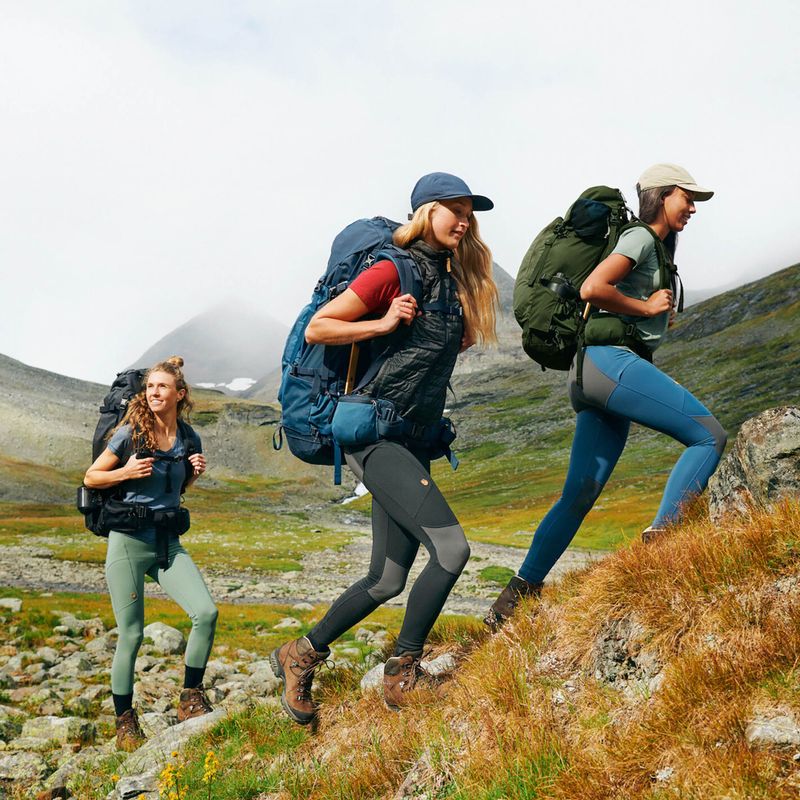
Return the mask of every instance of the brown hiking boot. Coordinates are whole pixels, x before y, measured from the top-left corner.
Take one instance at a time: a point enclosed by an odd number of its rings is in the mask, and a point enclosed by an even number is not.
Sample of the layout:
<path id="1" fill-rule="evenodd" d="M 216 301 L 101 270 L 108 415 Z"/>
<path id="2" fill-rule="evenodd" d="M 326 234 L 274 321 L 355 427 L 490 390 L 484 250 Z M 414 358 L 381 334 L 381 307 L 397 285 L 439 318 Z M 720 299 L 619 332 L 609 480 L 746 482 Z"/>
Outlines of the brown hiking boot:
<path id="1" fill-rule="evenodd" d="M 184 688 L 180 694 L 177 716 L 178 722 L 180 722 L 212 712 L 213 708 L 205 693 L 205 689 L 201 686 L 196 688 Z"/>
<path id="2" fill-rule="evenodd" d="M 643 543 L 648 544 L 652 543 L 661 538 L 666 533 L 666 529 L 662 528 L 657 528 L 650 526 L 642 532 L 641 537 Z"/>
<path id="3" fill-rule="evenodd" d="M 283 681 L 284 685 L 280 703 L 289 716 L 298 723 L 304 725 L 310 723 L 316 717 L 317 707 L 310 696 L 315 671 L 318 665 L 324 661 L 330 653 L 329 648 L 324 652 L 315 651 L 308 638 L 302 637 L 273 650 L 270 656 L 270 661 L 274 674 Z"/>
<path id="4" fill-rule="evenodd" d="M 422 657 L 422 653 L 407 653 L 399 656 L 394 656 L 388 659 L 384 666 L 383 687 L 385 701 L 388 707 L 394 710 L 398 710 L 408 703 L 409 698 L 408 693 L 412 692 L 416 686 L 419 679 L 426 674 L 420 664 Z"/>
<path id="5" fill-rule="evenodd" d="M 135 750 L 145 742 L 146 738 L 139 724 L 138 718 L 135 710 L 131 708 L 116 717 L 116 741 L 117 749 L 127 752 L 131 752 Z"/>
<path id="6" fill-rule="evenodd" d="M 544 583 L 530 583 L 518 576 L 514 576 L 502 591 L 489 610 L 483 621 L 493 632 L 497 631 L 513 614 L 520 599 L 530 596 L 540 597 Z"/>

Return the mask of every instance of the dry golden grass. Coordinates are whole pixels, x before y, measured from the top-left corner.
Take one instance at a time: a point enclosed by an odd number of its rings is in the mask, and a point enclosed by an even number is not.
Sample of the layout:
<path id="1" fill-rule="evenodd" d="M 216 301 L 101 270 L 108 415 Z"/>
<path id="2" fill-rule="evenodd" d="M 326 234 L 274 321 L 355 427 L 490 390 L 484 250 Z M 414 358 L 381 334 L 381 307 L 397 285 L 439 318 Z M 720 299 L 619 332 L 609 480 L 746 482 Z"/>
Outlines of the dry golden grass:
<path id="1" fill-rule="evenodd" d="M 715 527 L 700 510 L 655 545 L 634 544 L 545 592 L 542 602 L 528 602 L 504 631 L 488 638 L 469 623 L 438 638 L 458 638 L 459 671 L 448 683 L 421 692 L 417 704 L 399 714 L 387 710 L 376 693 L 361 697 L 352 684 L 332 683 L 325 691 L 319 731 L 295 751 L 284 777 L 284 797 L 360 799 L 394 797 L 405 780 L 427 789 L 429 798 L 579 798 L 588 800 L 680 798 L 796 798 L 800 792 L 800 771 L 791 750 L 750 748 L 744 730 L 756 710 L 772 708 L 800 717 L 800 504 L 788 501 L 772 512 L 757 511 Z M 602 639 L 622 620 L 631 620 L 633 634 L 621 645 L 636 663 L 646 663 L 660 673 L 657 686 L 634 670 L 627 680 L 612 685 L 595 677 Z M 664 769 L 673 771 L 667 781 L 656 777 Z"/>

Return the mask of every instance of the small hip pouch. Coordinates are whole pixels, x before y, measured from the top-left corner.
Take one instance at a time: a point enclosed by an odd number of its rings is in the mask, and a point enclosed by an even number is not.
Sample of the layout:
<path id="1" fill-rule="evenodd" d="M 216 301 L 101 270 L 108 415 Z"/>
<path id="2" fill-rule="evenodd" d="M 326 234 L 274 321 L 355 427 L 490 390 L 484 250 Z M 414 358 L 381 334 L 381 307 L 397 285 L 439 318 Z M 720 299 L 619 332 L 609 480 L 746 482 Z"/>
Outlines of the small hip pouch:
<path id="1" fill-rule="evenodd" d="M 353 447 L 372 444 L 383 438 L 396 438 L 403 434 L 403 420 L 396 412 L 394 406 L 390 401 L 377 399 L 362 395 L 344 395 L 338 399 L 332 422 L 332 435 L 335 442 L 342 447 Z"/>
<path id="2" fill-rule="evenodd" d="M 613 314 L 598 314 L 590 316 L 585 326 L 583 336 L 583 345 L 588 346 L 597 346 L 610 345 L 627 347 L 644 359 L 651 362 L 653 358 L 652 353 L 645 343 L 640 338 L 635 324 L 627 322 L 620 317 Z"/>

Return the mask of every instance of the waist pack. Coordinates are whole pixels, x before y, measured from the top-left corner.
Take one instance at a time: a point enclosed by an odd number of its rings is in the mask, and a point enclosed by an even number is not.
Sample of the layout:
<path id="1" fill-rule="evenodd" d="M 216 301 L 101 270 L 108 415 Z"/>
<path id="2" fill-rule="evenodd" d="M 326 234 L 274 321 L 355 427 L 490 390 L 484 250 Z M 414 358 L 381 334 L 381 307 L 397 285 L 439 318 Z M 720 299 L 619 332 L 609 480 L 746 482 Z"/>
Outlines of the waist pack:
<path id="1" fill-rule="evenodd" d="M 456 439 L 456 431 L 450 420 L 445 418 L 431 425 L 420 425 L 405 419 L 397 413 L 393 403 L 384 399 L 377 399 L 362 395 L 345 395 L 339 398 L 332 420 L 332 435 L 337 446 L 350 448 L 370 445 L 384 438 L 428 450 L 431 460 L 446 456 L 454 470 L 459 463 L 449 446 Z"/>
<path id="2" fill-rule="evenodd" d="M 79 511 L 87 517 L 87 528 L 90 520 L 92 525 L 91 530 L 98 535 L 107 537 L 112 530 L 124 533 L 136 533 L 141 530 L 152 528 L 164 533 L 181 535 L 190 529 L 190 511 L 186 508 L 155 510 L 145 505 L 126 503 L 112 498 L 104 499 L 100 490 L 89 489 L 83 486 L 78 488 L 76 505 Z"/>
<path id="3" fill-rule="evenodd" d="M 611 345 L 624 346 L 629 348 L 638 355 L 648 361 L 652 362 L 653 358 L 652 352 L 640 338 L 635 324 L 626 322 L 618 316 L 611 314 L 597 313 L 591 315 L 586 323 L 583 333 L 583 344 L 587 346 L 598 345 L 596 346 Z"/>

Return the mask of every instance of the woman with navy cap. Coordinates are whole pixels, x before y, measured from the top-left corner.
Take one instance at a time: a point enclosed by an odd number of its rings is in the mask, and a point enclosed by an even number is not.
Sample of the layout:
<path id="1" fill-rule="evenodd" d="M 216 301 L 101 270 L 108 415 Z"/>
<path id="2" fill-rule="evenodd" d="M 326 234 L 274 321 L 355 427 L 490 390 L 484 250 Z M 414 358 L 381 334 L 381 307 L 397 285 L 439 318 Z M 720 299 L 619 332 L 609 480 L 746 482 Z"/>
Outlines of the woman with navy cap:
<path id="1" fill-rule="evenodd" d="M 711 412 L 688 391 L 652 364 L 652 354 L 662 342 L 675 312 L 673 290 L 661 287 L 659 260 L 673 261 L 677 234 L 685 229 L 695 211 L 697 202 L 710 200 L 714 192 L 698 185 L 684 168 L 672 164 L 657 164 L 644 171 L 637 185 L 640 225 L 625 228 L 611 254 L 596 267 L 581 286 L 581 298 L 600 310 L 598 316 L 614 314 L 634 329 L 629 342 L 610 344 L 590 344 L 583 351 L 582 380 L 578 382 L 575 362 L 569 374 L 568 391 L 578 419 L 563 494 L 539 524 L 518 575 L 512 578 L 490 609 L 484 621 L 494 631 L 512 614 L 521 596 L 539 595 L 545 577 L 564 551 L 605 486 L 625 446 L 632 421 L 668 435 L 687 447 L 671 471 L 654 521 L 641 535 L 645 542 L 653 541 L 678 519 L 685 504 L 703 490 L 717 466 L 726 443 L 726 433 Z M 587 342 L 591 341 L 587 325 Z"/>
<path id="2" fill-rule="evenodd" d="M 422 277 L 422 307 L 437 306 L 440 310 L 423 312 L 412 294 L 401 294 L 397 268 L 392 261 L 379 261 L 357 277 L 348 289 L 320 309 L 308 324 L 305 337 L 310 344 L 345 344 L 387 337 L 391 350 L 374 378 L 360 391 L 368 396 L 390 401 L 401 418 L 422 430 L 441 423 L 448 383 L 459 353 L 476 342 L 494 342 L 497 290 L 492 279 L 492 257 L 480 236 L 473 212 L 492 209 L 492 200 L 472 193 L 464 181 L 448 173 L 432 173 L 420 179 L 412 192 L 410 221 L 397 229 L 392 239 L 412 256 Z M 310 693 L 315 667 L 330 654 L 329 645 L 383 603 L 401 593 L 421 544 L 428 552 L 429 561 L 413 585 L 395 651 L 384 668 L 384 698 L 392 709 L 404 705 L 418 678 L 424 642 L 471 553 L 464 532 L 430 474 L 431 451 L 424 441 L 407 436 L 344 450 L 347 463 L 372 494 L 373 549 L 368 574 L 345 591 L 308 635 L 277 648 L 270 657 L 276 674 L 284 680 L 283 707 L 296 722 L 306 725 L 317 713 Z"/>

